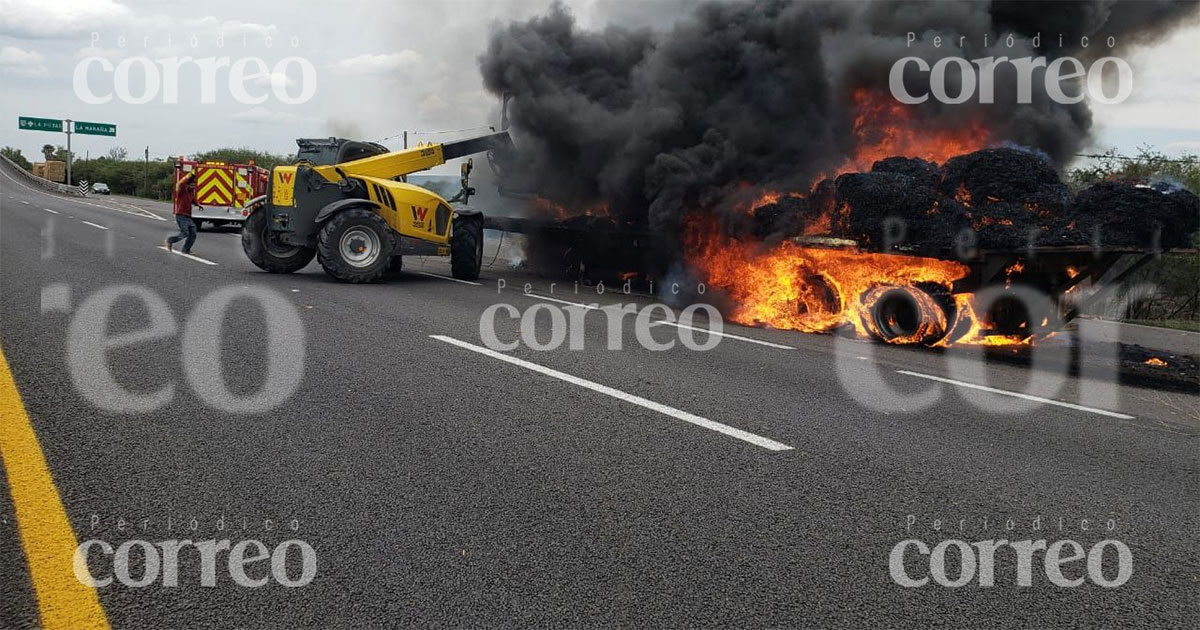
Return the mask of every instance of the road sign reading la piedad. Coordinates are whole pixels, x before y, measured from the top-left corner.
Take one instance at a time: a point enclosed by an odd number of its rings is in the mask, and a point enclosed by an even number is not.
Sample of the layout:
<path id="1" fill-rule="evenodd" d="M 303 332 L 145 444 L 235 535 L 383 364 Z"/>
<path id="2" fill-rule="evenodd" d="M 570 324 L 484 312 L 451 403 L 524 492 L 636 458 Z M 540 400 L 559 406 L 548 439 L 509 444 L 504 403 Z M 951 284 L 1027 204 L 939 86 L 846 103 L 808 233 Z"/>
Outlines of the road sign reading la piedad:
<path id="1" fill-rule="evenodd" d="M 116 124 L 75 121 L 73 124 L 75 133 L 82 134 L 109 136 L 116 136 Z"/>
<path id="2" fill-rule="evenodd" d="M 18 121 L 19 129 L 24 130 L 34 130 L 60 132 L 64 131 L 63 127 L 64 123 L 62 119 L 53 119 L 21 116 Z"/>

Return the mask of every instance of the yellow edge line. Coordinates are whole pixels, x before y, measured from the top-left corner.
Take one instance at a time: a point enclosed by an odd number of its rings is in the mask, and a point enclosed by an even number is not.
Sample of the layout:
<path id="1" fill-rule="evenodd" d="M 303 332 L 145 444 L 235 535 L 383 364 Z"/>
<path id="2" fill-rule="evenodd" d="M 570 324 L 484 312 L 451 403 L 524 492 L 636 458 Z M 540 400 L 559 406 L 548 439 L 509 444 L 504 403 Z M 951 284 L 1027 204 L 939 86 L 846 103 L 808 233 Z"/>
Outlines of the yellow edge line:
<path id="1" fill-rule="evenodd" d="M 74 555 L 78 544 L 5 357 L 0 348 L 0 452 L 7 475 L 18 527 L 38 603 L 41 625 L 46 630 L 109 629 L 109 624 L 94 588 L 79 581 L 74 572 Z"/>

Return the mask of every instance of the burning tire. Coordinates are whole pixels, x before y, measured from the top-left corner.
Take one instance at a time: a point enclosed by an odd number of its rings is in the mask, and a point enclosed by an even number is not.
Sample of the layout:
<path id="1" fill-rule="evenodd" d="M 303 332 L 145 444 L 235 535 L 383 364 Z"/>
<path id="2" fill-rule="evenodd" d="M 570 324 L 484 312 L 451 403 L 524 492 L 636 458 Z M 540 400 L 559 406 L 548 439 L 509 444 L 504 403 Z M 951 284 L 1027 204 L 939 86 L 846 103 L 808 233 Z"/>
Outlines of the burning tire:
<path id="1" fill-rule="evenodd" d="M 913 344 L 932 345 L 943 339 L 949 332 L 955 320 L 956 309 L 953 297 L 944 285 L 926 282 L 908 286 L 878 286 L 863 294 L 862 303 L 866 311 L 863 320 L 864 327 L 870 336 L 876 340 L 900 345 Z"/>
<path id="2" fill-rule="evenodd" d="M 797 311 L 800 315 L 817 318 L 818 317 L 836 315 L 842 311 L 842 302 L 838 293 L 825 276 L 817 273 L 811 273 L 803 276 L 800 286 L 800 294 L 797 301 Z"/>
<path id="3" fill-rule="evenodd" d="M 241 238 L 244 251 L 249 259 L 258 267 L 271 273 L 291 273 L 299 270 L 308 265 L 316 254 L 316 250 L 312 248 L 293 246 L 282 243 L 268 229 L 267 211 L 258 209 L 248 217 L 243 228 Z"/>

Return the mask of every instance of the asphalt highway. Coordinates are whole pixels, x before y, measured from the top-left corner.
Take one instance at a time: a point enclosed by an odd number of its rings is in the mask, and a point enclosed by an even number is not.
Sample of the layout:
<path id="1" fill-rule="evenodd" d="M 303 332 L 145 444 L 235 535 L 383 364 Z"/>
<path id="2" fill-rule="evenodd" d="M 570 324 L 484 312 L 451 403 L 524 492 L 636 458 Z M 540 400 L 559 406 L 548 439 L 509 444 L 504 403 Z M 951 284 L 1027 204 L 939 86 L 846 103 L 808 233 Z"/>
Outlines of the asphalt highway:
<path id="1" fill-rule="evenodd" d="M 445 260 L 412 258 L 386 283 L 361 286 L 334 283 L 315 263 L 296 275 L 269 275 L 250 264 L 234 231 L 202 231 L 192 259 L 160 249 L 173 226 L 167 205 L 120 198 L 68 198 L 29 188 L 0 169 L 0 343 L 56 493 L 27 504 L 8 473 L 0 480 L 0 628 L 33 628 L 49 613 L 26 536 L 60 500 L 75 541 L 258 540 L 269 549 L 296 538 L 315 552 L 317 572 L 303 587 L 237 585 L 220 558 L 214 586 L 204 586 L 199 555 L 180 553 L 177 586 L 112 583 L 94 589 L 108 624 L 115 628 L 550 627 L 1196 627 L 1199 621 L 1197 454 L 1200 395 L 1117 385 L 1101 374 L 1068 375 L 982 360 L 973 353 L 903 349 L 842 338 L 726 325 L 717 345 L 706 352 L 683 348 L 676 325 L 653 325 L 655 341 L 677 340 L 674 348 L 654 352 L 637 342 L 634 317 L 621 321 L 622 349 L 609 349 L 605 312 L 567 304 L 648 306 L 658 299 L 556 282 L 495 264 L 475 284 L 453 281 Z M 994 585 L 900 587 L 889 573 L 889 553 L 905 539 L 1020 540 L 1121 541 L 1132 553 L 1132 575 L 1120 586 L 1056 586 L 1036 559 L 1031 586 L 1018 585 L 1016 557 L 997 553 Z M 481 314 L 501 302 L 524 312 L 539 304 L 538 339 L 551 339 L 549 308 L 581 313 L 580 348 L 488 350 L 480 333 Z M 87 563 L 96 578 L 114 573 L 113 558 L 94 550 Z M 495 320 L 499 340 L 518 340 L 518 323 L 503 314 Z M 930 575 L 929 560 L 914 553 L 904 562 L 911 576 Z M 284 563 L 293 579 L 303 570 L 296 554 Z M 1032 384 L 1045 400 L 1016 397 Z M 10 427 L 24 419 L 5 411 Z"/>

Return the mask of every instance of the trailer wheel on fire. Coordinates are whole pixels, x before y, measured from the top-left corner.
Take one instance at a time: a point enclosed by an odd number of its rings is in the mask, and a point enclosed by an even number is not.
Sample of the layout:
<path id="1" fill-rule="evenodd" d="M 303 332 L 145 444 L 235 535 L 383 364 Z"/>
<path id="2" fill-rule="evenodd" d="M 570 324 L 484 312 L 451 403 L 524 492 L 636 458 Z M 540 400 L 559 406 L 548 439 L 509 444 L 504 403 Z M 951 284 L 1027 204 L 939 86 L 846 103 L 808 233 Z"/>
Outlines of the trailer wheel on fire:
<path id="1" fill-rule="evenodd" d="M 860 297 L 868 311 L 864 319 L 864 328 L 873 339 L 890 343 L 932 345 L 939 342 L 952 332 L 957 318 L 957 308 L 949 287 L 935 282 L 919 282 L 908 286 L 880 285 Z"/>

